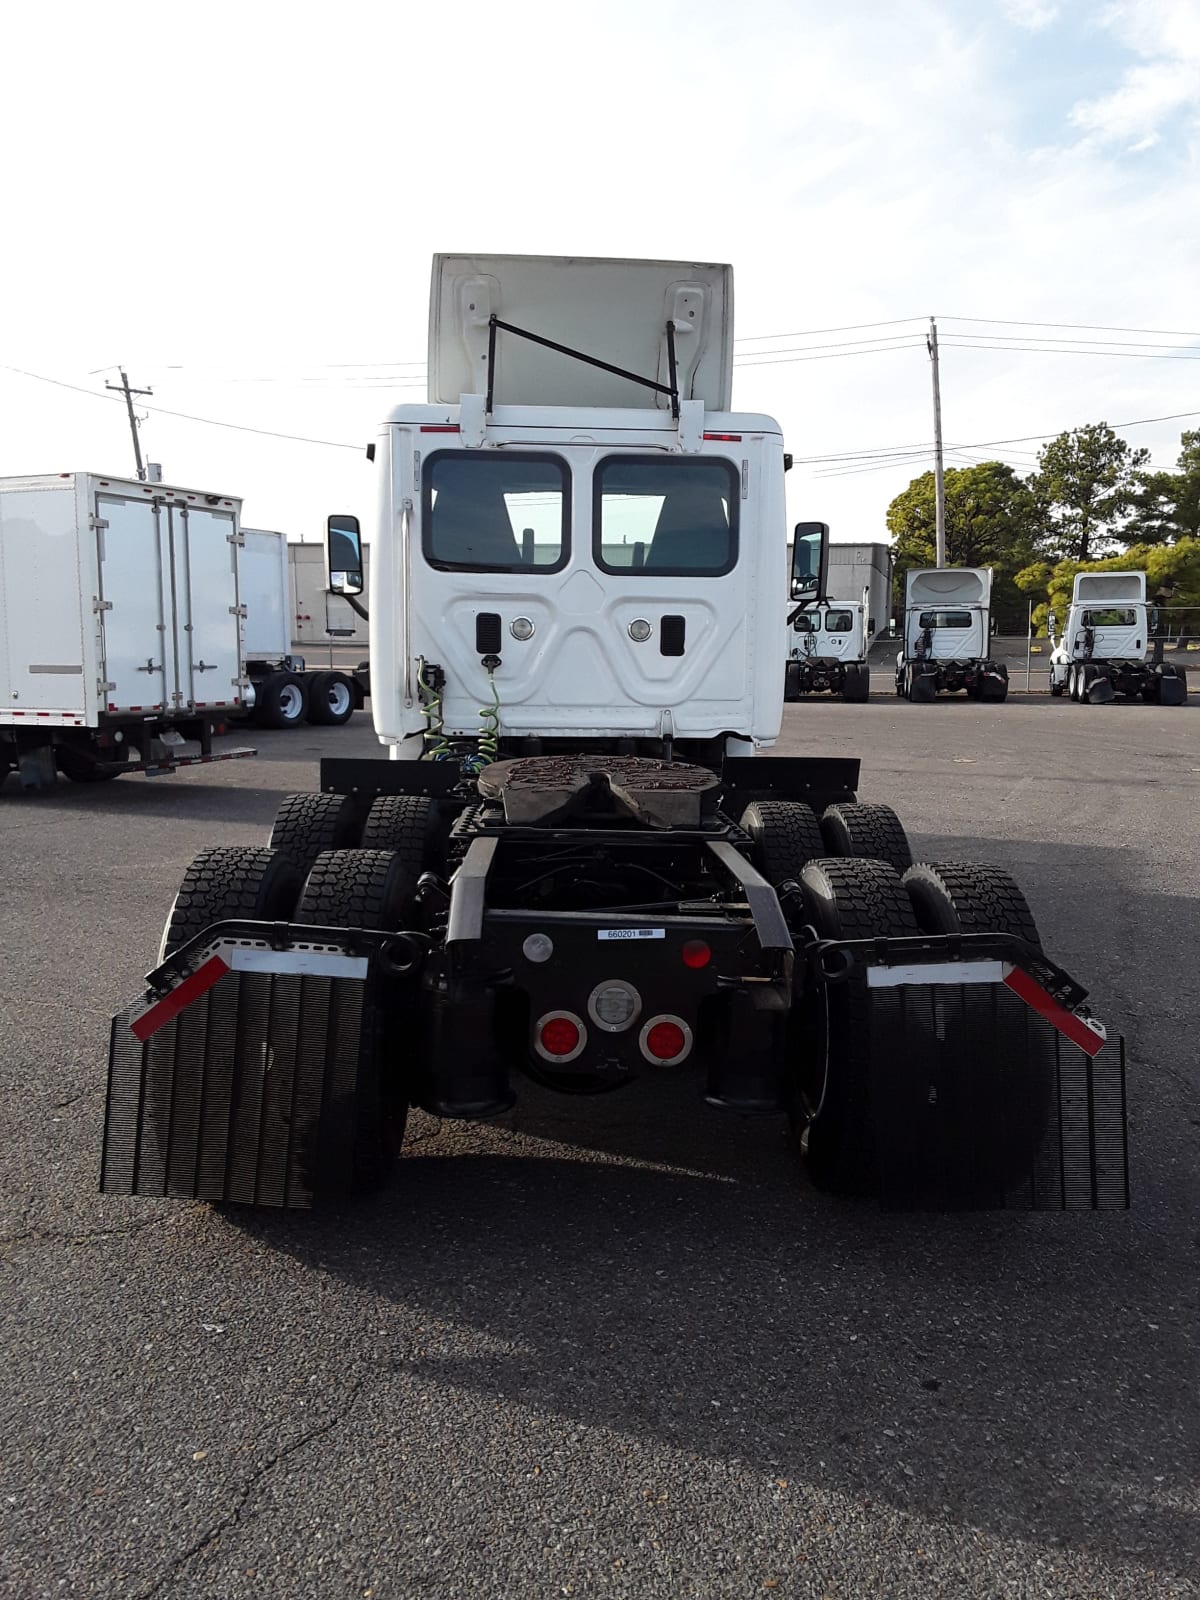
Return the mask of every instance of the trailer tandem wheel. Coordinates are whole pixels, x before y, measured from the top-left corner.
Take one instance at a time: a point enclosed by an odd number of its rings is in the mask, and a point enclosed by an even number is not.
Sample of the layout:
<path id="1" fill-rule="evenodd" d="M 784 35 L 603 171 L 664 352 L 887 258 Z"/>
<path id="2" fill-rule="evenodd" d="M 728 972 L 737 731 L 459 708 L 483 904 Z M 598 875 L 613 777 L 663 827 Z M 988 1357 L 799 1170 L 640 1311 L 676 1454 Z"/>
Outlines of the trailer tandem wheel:
<path id="1" fill-rule="evenodd" d="M 212 925 L 225 920 L 289 920 L 303 883 L 303 871 L 288 855 L 266 847 L 209 847 L 201 851 L 188 866 L 166 921 L 159 949 L 159 964 L 176 949 Z"/>
<path id="2" fill-rule="evenodd" d="M 820 829 L 827 853 L 832 856 L 867 859 L 886 862 L 902 875 L 912 864 L 912 850 L 898 815 L 890 807 L 881 804 L 837 803 L 828 807 L 822 815 Z"/>
<path id="3" fill-rule="evenodd" d="M 815 813 L 806 803 L 786 800 L 760 800 L 747 805 L 739 823 L 754 843 L 756 864 L 773 887 L 799 879 L 805 864 L 826 854 L 826 847 Z"/>
<path id="4" fill-rule="evenodd" d="M 872 1104 L 872 1015 L 850 983 L 815 988 L 800 1005 L 796 1043 L 801 1055 L 792 1086 L 790 1118 L 807 1169 L 816 1187 L 836 1193 L 870 1195 L 877 1189 L 876 1120 Z M 911 935 L 918 931 L 911 904 L 900 877 L 886 862 L 852 859 L 823 859 L 807 864 L 800 877 L 806 917 L 822 938 L 849 940 Z M 902 1045 L 909 1018 L 897 991 L 879 991 L 874 1003 L 890 1030 L 894 1047 Z"/>
<path id="5" fill-rule="evenodd" d="M 271 673 L 257 685 L 253 719 L 260 726 L 279 729 L 297 726 L 304 721 L 308 702 L 308 691 L 303 679 L 295 674 L 280 671 Z"/>
<path id="6" fill-rule="evenodd" d="M 318 855 L 325 851 L 353 847 L 357 842 L 356 808 L 352 796 L 309 792 L 287 795 L 280 804 L 269 839 L 269 847 L 288 856 L 307 874 Z"/>
<path id="7" fill-rule="evenodd" d="M 335 671 L 323 671 L 311 675 L 308 685 L 307 719 L 311 724 L 337 726 L 348 722 L 355 709 L 355 698 L 353 686 L 345 674 Z"/>
<path id="8" fill-rule="evenodd" d="M 403 1142 L 409 1101 L 408 1084 L 388 1049 L 389 1004 L 376 990 L 372 979 L 363 1000 L 357 1077 L 351 1111 L 353 1118 L 352 1191 L 362 1195 L 373 1193 L 386 1182 Z M 377 930 L 399 930 L 404 926 L 416 881 L 395 852 L 350 849 L 321 852 L 309 873 L 295 916 L 297 923 Z M 317 1173 L 313 1188 L 319 1191 L 321 1176 Z"/>

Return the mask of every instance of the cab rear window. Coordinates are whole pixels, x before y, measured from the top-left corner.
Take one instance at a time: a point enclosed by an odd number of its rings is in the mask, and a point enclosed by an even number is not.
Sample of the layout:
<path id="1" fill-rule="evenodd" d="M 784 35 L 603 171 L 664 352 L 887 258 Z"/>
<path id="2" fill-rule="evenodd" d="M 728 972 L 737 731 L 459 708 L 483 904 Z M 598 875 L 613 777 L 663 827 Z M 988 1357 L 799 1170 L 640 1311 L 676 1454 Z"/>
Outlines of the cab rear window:
<path id="1" fill-rule="evenodd" d="M 609 456 L 596 465 L 593 487 L 593 556 L 600 570 L 618 575 L 642 572 L 664 575 L 714 577 L 728 573 L 736 565 L 738 549 L 739 476 L 732 462 L 717 458 L 678 457 L 651 460 L 641 457 Z"/>
<path id="2" fill-rule="evenodd" d="M 570 479 L 565 460 L 547 453 L 444 451 L 432 454 L 424 464 L 422 488 L 422 550 L 427 562 L 436 569 L 492 572 L 557 571 L 569 558 Z"/>

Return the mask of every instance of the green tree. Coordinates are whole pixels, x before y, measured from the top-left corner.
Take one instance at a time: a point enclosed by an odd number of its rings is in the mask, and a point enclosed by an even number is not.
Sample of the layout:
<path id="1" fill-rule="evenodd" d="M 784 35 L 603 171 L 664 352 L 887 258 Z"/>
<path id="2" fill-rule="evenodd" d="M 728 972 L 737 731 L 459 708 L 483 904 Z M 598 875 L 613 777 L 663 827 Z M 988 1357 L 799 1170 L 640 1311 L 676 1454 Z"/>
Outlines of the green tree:
<path id="1" fill-rule="evenodd" d="M 1045 445 L 1039 453 L 1037 471 L 1029 478 L 1028 489 L 1048 510 L 1044 539 L 1046 554 L 1088 563 L 1121 539 L 1121 529 L 1137 503 L 1143 469 L 1149 458 L 1149 450 L 1132 448 L 1103 421 L 1063 433 Z"/>
<path id="2" fill-rule="evenodd" d="M 1200 431 L 1188 431 L 1181 435 L 1181 451 L 1174 471 L 1162 470 L 1143 473 L 1130 532 L 1139 544 L 1169 544 L 1179 539 L 1200 537 Z"/>
<path id="3" fill-rule="evenodd" d="M 987 566 L 993 569 L 993 616 L 1000 631 L 1025 631 L 1027 606 L 1014 582 L 1015 574 L 1033 559 L 1039 522 L 1037 502 L 1026 484 L 1003 462 L 987 462 L 967 468 L 947 470 L 945 476 L 947 563 L 953 566 Z M 902 596 L 903 575 L 911 568 L 936 565 L 935 479 L 932 471 L 916 479 L 889 505 L 886 524 L 894 540 L 895 570 Z"/>

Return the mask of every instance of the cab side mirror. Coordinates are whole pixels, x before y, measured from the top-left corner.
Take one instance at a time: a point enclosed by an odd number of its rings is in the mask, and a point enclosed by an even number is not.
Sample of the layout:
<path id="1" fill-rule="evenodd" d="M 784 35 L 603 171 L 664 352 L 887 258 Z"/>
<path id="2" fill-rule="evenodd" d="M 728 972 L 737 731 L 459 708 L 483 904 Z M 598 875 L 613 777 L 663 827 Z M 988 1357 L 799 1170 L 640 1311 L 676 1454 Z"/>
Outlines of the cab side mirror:
<path id="1" fill-rule="evenodd" d="M 827 581 L 829 528 L 827 524 L 816 522 L 802 522 L 795 526 L 792 552 L 791 599 L 798 601 L 821 601 L 827 597 Z"/>
<path id="2" fill-rule="evenodd" d="M 326 585 L 328 592 L 345 595 L 358 595 L 364 590 L 364 578 L 361 535 L 359 519 L 355 516 L 334 514 L 327 517 L 326 536 Z"/>

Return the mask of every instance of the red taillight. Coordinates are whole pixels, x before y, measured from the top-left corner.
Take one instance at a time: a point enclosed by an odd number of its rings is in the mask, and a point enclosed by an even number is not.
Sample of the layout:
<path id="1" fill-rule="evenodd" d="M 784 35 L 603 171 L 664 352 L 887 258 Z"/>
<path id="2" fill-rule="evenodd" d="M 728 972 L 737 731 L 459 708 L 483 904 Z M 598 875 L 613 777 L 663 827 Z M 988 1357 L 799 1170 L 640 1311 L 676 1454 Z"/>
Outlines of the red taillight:
<path id="1" fill-rule="evenodd" d="M 645 1048 L 654 1059 L 662 1061 L 671 1061 L 682 1055 L 687 1045 L 687 1037 L 683 1029 L 678 1023 L 671 1021 L 661 1021 L 654 1024 L 647 1030 L 645 1038 Z"/>
<path id="2" fill-rule="evenodd" d="M 460 432 L 460 426 L 448 424 L 446 425 L 421 425 L 419 431 L 423 433 L 451 433 L 456 434 Z"/>
<path id="3" fill-rule="evenodd" d="M 738 434 L 705 432 L 702 438 L 707 441 L 726 442 L 742 442 L 742 436 Z"/>
<path id="4" fill-rule="evenodd" d="M 708 965 L 711 959 L 711 949 L 704 940 L 692 940 L 686 942 L 682 948 L 682 958 L 685 965 L 693 969 L 701 969 Z"/>
<path id="5" fill-rule="evenodd" d="M 542 1049 L 547 1055 L 559 1058 L 568 1056 L 577 1050 L 580 1042 L 580 1029 L 576 1022 L 565 1016 L 555 1016 L 542 1023 L 539 1036 Z"/>

